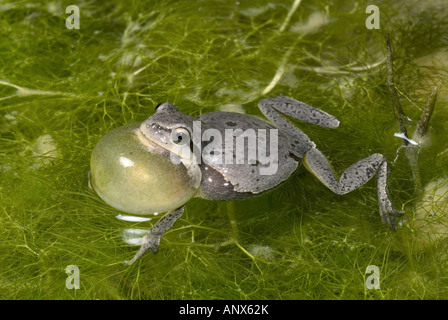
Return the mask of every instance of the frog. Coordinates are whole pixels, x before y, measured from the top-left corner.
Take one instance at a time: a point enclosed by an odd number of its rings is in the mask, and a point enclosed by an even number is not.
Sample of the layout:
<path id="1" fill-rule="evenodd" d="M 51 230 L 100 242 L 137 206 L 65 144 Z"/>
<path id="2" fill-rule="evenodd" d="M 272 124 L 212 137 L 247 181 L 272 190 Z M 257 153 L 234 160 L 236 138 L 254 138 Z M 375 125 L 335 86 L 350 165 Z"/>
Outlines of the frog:
<path id="1" fill-rule="evenodd" d="M 333 129 L 339 127 L 340 121 L 334 116 L 322 110 L 290 97 L 284 96 L 264 98 L 258 102 L 258 107 L 264 118 L 243 113 L 229 112 L 208 112 L 195 117 L 183 113 L 170 102 L 161 103 L 156 106 L 154 114 L 140 124 L 140 133 L 144 140 L 165 150 L 190 170 L 199 168 L 202 175 L 199 187 L 194 196 L 210 200 L 240 200 L 261 195 L 279 187 L 297 172 L 302 165 L 330 190 L 339 195 L 344 195 L 363 186 L 376 174 L 376 187 L 381 221 L 393 231 L 397 230 L 397 221 L 401 214 L 393 205 L 387 190 L 390 166 L 386 158 L 381 153 L 375 153 L 349 166 L 338 178 L 328 159 L 312 140 L 287 117 L 326 128 Z M 224 141 L 215 140 L 212 136 L 194 143 L 195 133 L 192 129 L 199 124 L 203 130 L 213 129 L 216 135 L 224 136 L 229 131 L 234 134 L 225 142 L 235 145 L 237 137 L 247 130 L 254 129 L 262 133 L 271 132 L 271 135 L 264 134 L 259 136 L 263 138 L 266 145 L 275 139 L 277 155 L 274 160 L 277 169 L 270 174 L 262 173 L 270 163 L 259 161 L 246 161 L 242 163 L 217 161 L 230 153 L 229 159 L 235 158 L 236 148 L 224 149 Z M 141 247 L 131 260 L 122 262 L 126 265 L 131 265 L 149 250 L 157 252 L 162 238 L 166 231 L 171 228 L 184 212 L 185 205 L 181 205 L 162 216 L 142 239 Z M 245 156 L 255 146 L 247 143 L 243 149 Z M 211 153 L 222 155 L 209 157 Z M 210 154 L 204 153 L 207 148 Z"/>

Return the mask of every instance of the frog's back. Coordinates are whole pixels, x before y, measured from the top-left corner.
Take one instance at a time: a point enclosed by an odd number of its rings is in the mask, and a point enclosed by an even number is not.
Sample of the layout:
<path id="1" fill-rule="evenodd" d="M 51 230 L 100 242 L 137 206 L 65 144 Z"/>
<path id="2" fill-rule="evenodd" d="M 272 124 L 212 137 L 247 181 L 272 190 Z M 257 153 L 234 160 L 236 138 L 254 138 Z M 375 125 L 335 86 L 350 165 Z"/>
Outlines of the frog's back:
<path id="1" fill-rule="evenodd" d="M 219 197 L 226 198 L 221 194 L 227 191 L 232 198 L 245 198 L 251 195 L 255 195 L 271 189 L 288 179 L 298 168 L 300 160 L 293 157 L 289 149 L 289 139 L 285 134 L 272 124 L 255 116 L 244 114 L 228 112 L 214 112 L 205 114 L 197 118 L 201 123 L 204 141 L 202 145 L 202 166 L 203 178 L 201 189 L 206 198 L 215 199 Z M 218 187 L 215 183 L 208 183 L 210 174 L 206 173 L 204 168 L 212 169 L 215 182 L 216 182 L 217 173 L 223 178 L 222 182 L 227 184 L 228 188 L 223 188 L 220 183 Z M 214 195 L 218 190 L 221 195 Z"/>

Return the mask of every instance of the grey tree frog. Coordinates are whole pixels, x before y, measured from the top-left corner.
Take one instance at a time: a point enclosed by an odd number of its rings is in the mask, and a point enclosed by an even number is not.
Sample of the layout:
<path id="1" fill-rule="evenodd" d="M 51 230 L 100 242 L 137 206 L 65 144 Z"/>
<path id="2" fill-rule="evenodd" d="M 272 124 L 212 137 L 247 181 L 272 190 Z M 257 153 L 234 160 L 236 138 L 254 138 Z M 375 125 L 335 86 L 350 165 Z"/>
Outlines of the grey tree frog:
<path id="1" fill-rule="evenodd" d="M 357 162 L 344 171 L 340 178 L 337 178 L 328 160 L 309 137 L 282 115 L 327 128 L 336 128 L 340 125 L 338 119 L 323 111 L 291 98 L 283 96 L 261 100 L 257 105 L 267 120 L 246 114 L 227 112 L 214 112 L 203 114 L 195 118 L 182 113 L 172 104 L 167 102 L 158 105 L 154 114 L 140 125 L 141 140 L 166 150 L 179 159 L 185 167 L 196 172 L 200 169 L 201 181 L 195 196 L 213 200 L 233 200 L 249 198 L 271 190 L 290 178 L 302 164 L 333 192 L 342 195 L 361 187 L 377 173 L 377 192 L 379 204 L 379 212 L 383 223 L 395 231 L 397 218 L 400 214 L 393 206 L 386 188 L 389 170 L 387 161 L 383 155 L 376 153 Z M 276 157 L 267 161 L 246 161 L 240 164 L 234 161 L 237 155 L 236 149 L 239 135 L 252 129 L 259 132 L 257 139 L 263 140 L 265 146 L 273 146 L 270 151 L 277 149 Z M 147 235 L 143 238 L 141 247 L 132 260 L 123 262 L 128 265 L 132 264 L 148 250 L 157 252 L 162 235 L 183 215 L 184 204 L 167 213 L 157 221 Z M 201 132 L 205 133 L 207 129 L 213 129 L 215 134 L 207 139 L 196 139 L 194 129 L 199 123 L 201 127 Z M 244 156 L 248 157 L 249 153 L 259 146 L 254 143 L 246 143 L 243 150 Z M 275 166 L 274 174 L 262 174 L 270 166 Z M 276 132 L 276 136 L 268 135 L 267 132 Z M 275 137 L 276 143 L 270 144 Z M 216 138 L 220 133 L 221 139 Z"/>

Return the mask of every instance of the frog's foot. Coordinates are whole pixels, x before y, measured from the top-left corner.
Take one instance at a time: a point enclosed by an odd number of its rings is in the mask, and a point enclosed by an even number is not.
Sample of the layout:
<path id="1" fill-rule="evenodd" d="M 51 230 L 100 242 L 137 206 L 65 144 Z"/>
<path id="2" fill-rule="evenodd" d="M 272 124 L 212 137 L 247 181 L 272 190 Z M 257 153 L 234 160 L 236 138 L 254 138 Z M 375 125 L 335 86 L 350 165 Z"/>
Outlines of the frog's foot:
<path id="1" fill-rule="evenodd" d="M 393 231 L 397 230 L 398 219 L 404 214 L 400 211 L 396 210 L 393 206 L 387 191 L 387 183 L 389 172 L 388 162 L 384 159 L 380 166 L 378 170 L 377 181 L 377 189 L 379 205 L 379 209 L 382 222 L 388 225 Z"/>
<path id="2" fill-rule="evenodd" d="M 154 252 L 157 252 L 161 237 L 161 235 L 153 235 L 150 230 L 148 234 L 143 237 L 140 249 L 139 250 L 131 260 L 123 261 L 124 266 L 125 265 L 131 265 L 136 261 L 145 253 L 150 249 Z"/>
<path id="3" fill-rule="evenodd" d="M 388 226 L 392 231 L 397 231 L 398 220 L 403 216 L 403 212 L 397 210 L 393 208 L 390 210 L 385 210 L 380 207 L 380 214 L 382 222 Z"/>
<path id="4" fill-rule="evenodd" d="M 306 152 L 304 159 L 304 163 L 308 170 L 316 176 L 324 185 L 337 194 L 345 194 L 359 188 L 367 182 L 377 173 L 377 191 L 381 218 L 383 223 L 387 224 L 392 230 L 396 230 L 397 218 L 401 215 L 399 211 L 395 210 L 393 206 L 387 191 L 387 184 L 389 168 L 388 163 L 384 156 L 380 154 L 374 154 L 357 162 L 344 171 L 339 180 L 335 177 L 333 169 L 327 159 L 322 152 L 315 148 L 313 148 Z"/>
<path id="5" fill-rule="evenodd" d="M 173 211 L 168 213 L 161 218 L 151 229 L 148 234 L 143 237 L 141 246 L 139 250 L 135 255 L 130 261 L 124 261 L 123 264 L 127 265 L 131 265 L 150 249 L 155 253 L 158 251 L 159 244 L 162 237 L 165 233 L 182 215 L 184 211 L 184 206 Z"/>

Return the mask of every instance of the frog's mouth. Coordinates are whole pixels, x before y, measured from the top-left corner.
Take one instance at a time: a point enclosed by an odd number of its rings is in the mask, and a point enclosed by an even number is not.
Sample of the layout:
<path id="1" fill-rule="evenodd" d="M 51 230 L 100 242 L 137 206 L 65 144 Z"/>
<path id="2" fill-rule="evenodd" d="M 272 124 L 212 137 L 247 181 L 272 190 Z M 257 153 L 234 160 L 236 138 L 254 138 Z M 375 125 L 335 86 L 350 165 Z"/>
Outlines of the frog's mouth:
<path id="1" fill-rule="evenodd" d="M 135 131 L 137 137 L 144 147 L 145 148 L 150 152 L 157 153 L 167 157 L 170 157 L 175 156 L 185 160 L 183 156 L 182 158 L 182 152 L 179 150 L 170 150 L 167 145 L 164 145 L 154 141 L 150 139 L 144 134 L 140 128 L 135 129 Z M 178 151 L 180 152 L 175 152 Z"/>
<path id="2" fill-rule="evenodd" d="M 140 126 L 138 135 L 140 136 L 140 140 L 146 145 L 153 148 L 155 146 L 164 150 L 177 156 L 185 160 L 191 160 L 191 156 L 193 152 L 193 142 L 190 138 L 190 143 L 187 145 L 176 144 L 172 142 L 171 137 L 172 130 L 169 130 L 164 127 L 159 125 L 156 123 L 146 124 L 144 121 Z M 151 133 L 157 136 L 157 139 L 151 139 L 146 132 L 145 127 L 149 126 L 151 127 Z M 180 124 L 172 126 L 176 128 L 184 127 Z M 185 147 L 189 148 L 189 152 L 185 152 Z"/>
<path id="3" fill-rule="evenodd" d="M 170 153 L 166 149 L 152 141 L 145 136 L 140 129 L 141 128 L 138 128 L 134 130 L 134 131 L 137 137 L 142 144 L 146 147 L 149 152 L 153 152 L 161 154 L 165 154 Z"/>

